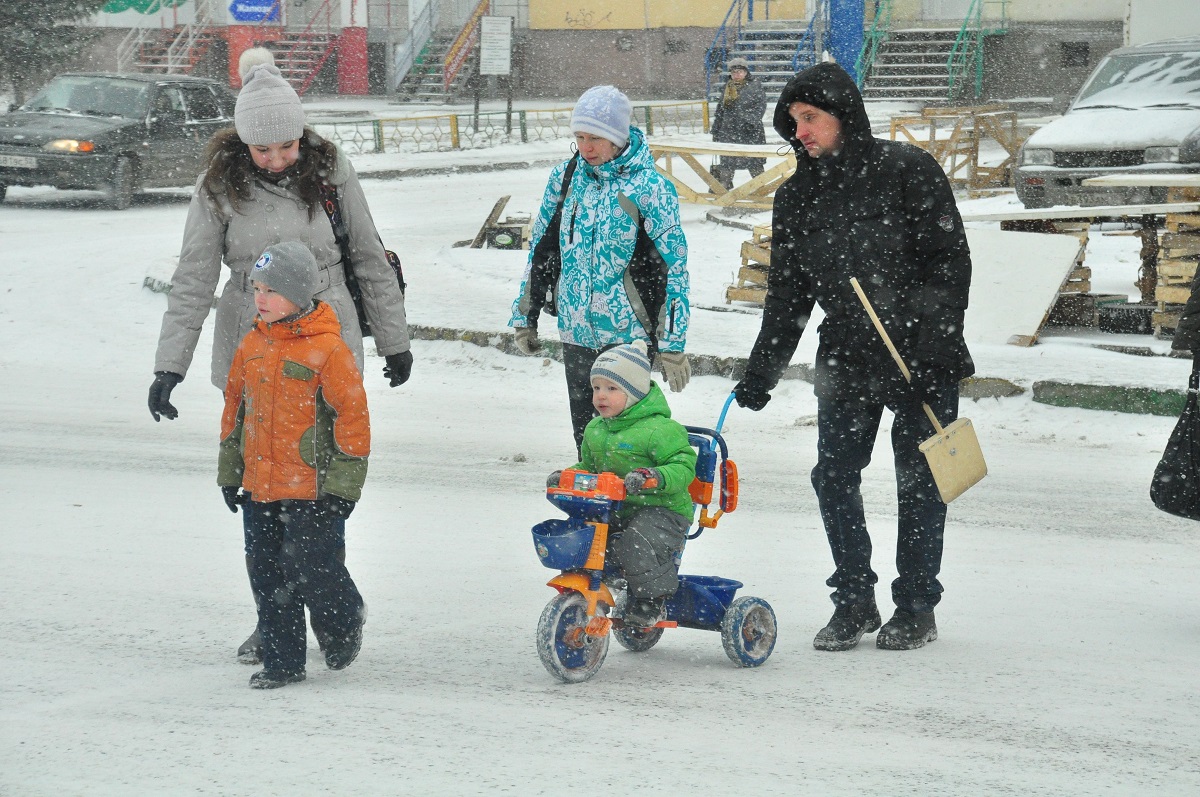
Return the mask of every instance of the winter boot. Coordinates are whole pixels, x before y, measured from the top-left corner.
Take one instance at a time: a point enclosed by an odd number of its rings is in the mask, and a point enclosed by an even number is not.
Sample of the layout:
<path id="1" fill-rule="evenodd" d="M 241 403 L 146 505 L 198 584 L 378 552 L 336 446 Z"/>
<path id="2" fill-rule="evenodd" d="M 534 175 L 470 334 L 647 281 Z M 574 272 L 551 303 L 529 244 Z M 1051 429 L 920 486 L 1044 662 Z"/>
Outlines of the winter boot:
<path id="1" fill-rule="evenodd" d="M 623 625 L 628 628 L 649 628 L 654 626 L 665 617 L 665 597 L 650 599 L 638 599 L 630 600 L 623 614 Z"/>
<path id="2" fill-rule="evenodd" d="M 362 641 L 362 625 L 361 621 L 351 632 L 347 637 L 339 639 L 327 638 L 324 652 L 326 664 L 331 670 L 339 670 L 344 669 L 352 663 L 360 652 Z"/>
<path id="3" fill-rule="evenodd" d="M 813 641 L 814 648 L 827 651 L 845 651 L 855 647 L 864 633 L 876 631 L 880 626 L 881 618 L 873 597 L 854 603 L 837 605 L 829 623 L 818 632 Z"/>
<path id="4" fill-rule="evenodd" d="M 908 650 L 922 647 L 927 643 L 936 640 L 938 635 L 933 611 L 925 612 L 912 612 L 897 608 L 893 616 L 882 628 L 877 636 L 877 648 L 891 650 Z"/>
<path id="5" fill-rule="evenodd" d="M 261 635 L 257 625 L 252 633 L 241 645 L 237 650 L 237 657 L 240 662 L 247 664 L 256 665 L 262 663 L 262 644 Z"/>
<path id="6" fill-rule="evenodd" d="M 272 672 L 265 669 L 252 674 L 249 683 L 250 687 L 256 689 L 274 689 L 306 680 L 306 674 L 302 671 L 297 672 L 279 671 Z"/>

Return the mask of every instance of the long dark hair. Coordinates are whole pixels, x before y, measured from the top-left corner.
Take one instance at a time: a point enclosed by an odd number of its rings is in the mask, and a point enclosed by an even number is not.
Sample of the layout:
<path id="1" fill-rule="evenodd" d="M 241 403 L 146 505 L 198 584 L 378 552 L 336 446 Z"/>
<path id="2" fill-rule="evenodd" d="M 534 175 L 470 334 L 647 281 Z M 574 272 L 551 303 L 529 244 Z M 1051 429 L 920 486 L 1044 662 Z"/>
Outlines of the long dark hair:
<path id="1" fill-rule="evenodd" d="M 258 171 L 251 158 L 248 146 L 240 139 L 235 128 L 231 127 L 216 132 L 208 143 L 204 158 L 205 177 L 201 186 L 215 203 L 223 195 L 235 210 L 239 212 L 252 197 L 252 185 Z M 307 205 L 310 219 L 314 216 L 322 201 L 320 186 L 328 181 L 336 169 L 337 147 L 306 126 L 300 141 L 300 157 L 294 167 L 295 171 L 290 186 Z"/>

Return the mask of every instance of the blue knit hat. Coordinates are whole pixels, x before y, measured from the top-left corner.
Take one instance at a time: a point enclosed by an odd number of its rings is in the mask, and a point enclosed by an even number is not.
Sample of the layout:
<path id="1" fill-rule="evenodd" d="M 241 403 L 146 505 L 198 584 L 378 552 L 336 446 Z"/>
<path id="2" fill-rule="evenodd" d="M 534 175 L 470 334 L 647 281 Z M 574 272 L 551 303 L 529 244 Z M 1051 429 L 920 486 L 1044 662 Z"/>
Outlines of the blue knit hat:
<path id="1" fill-rule="evenodd" d="M 590 378 L 602 377 L 616 383 L 630 398 L 634 404 L 644 398 L 650 390 L 651 378 L 651 367 L 646 343 L 640 339 L 630 344 L 619 345 L 603 352 L 596 358 L 590 373 Z"/>
<path id="2" fill-rule="evenodd" d="M 629 132 L 632 116 L 632 106 L 627 96 L 611 85 L 591 87 L 580 97 L 573 110 L 570 128 L 572 133 L 591 133 L 612 142 L 619 148 L 624 147 L 629 138 Z"/>

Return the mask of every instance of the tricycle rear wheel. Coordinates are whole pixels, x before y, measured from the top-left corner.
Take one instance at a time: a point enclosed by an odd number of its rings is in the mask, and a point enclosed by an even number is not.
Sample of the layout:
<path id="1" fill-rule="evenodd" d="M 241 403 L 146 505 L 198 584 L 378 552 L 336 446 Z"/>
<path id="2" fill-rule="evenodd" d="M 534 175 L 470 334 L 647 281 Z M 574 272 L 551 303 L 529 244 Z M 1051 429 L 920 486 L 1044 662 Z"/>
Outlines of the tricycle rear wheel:
<path id="1" fill-rule="evenodd" d="M 539 621 L 536 640 L 539 655 L 543 664 L 552 675 L 567 683 L 578 683 L 590 679 L 601 667 L 608 651 L 609 639 L 607 634 L 601 637 L 590 637 L 583 632 L 588 622 L 587 601 L 579 592 L 567 591 L 557 595 L 546 606 Z"/>
<path id="2" fill-rule="evenodd" d="M 723 646 L 729 658 L 740 667 L 756 667 L 765 662 L 772 652 L 777 638 L 777 622 L 773 610 L 766 601 L 756 597 L 741 597 L 732 602 L 722 618 L 721 631 Z"/>

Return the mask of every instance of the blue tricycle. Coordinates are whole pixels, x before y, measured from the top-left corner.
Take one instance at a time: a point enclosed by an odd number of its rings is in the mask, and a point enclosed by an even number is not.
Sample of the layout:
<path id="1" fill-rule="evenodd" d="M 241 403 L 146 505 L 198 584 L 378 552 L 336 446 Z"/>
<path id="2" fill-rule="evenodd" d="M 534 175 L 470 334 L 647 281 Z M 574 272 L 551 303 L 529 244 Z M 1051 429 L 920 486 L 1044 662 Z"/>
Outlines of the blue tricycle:
<path id="1" fill-rule="evenodd" d="M 666 601 L 666 619 L 649 628 L 625 627 L 621 618 L 625 598 L 620 574 L 606 570 L 605 557 L 610 516 L 625 498 L 624 480 L 614 474 L 564 470 L 557 485 L 547 488 L 547 498 L 568 515 L 568 519 L 553 519 L 537 524 L 532 531 L 536 551 L 543 565 L 562 572 L 547 583 L 559 592 L 545 607 L 538 624 L 537 647 L 542 663 L 552 675 L 569 684 L 585 681 L 597 673 L 607 655 L 610 630 L 622 647 L 635 652 L 647 651 L 659 641 L 665 628 L 686 627 L 720 632 L 725 653 L 739 667 L 758 667 L 772 654 L 777 635 L 776 617 L 769 603 L 757 597 L 734 597 L 742 582 L 720 577 L 679 574 L 679 589 Z M 696 476 L 689 489 L 694 503 L 701 509 L 697 526 L 687 539 L 696 539 L 706 528 L 715 528 L 720 517 L 735 510 L 737 502 L 737 469 L 719 432 L 733 396 L 725 404 L 715 429 L 686 426 L 691 444 L 698 449 Z M 718 509 L 709 514 L 715 495 Z"/>

